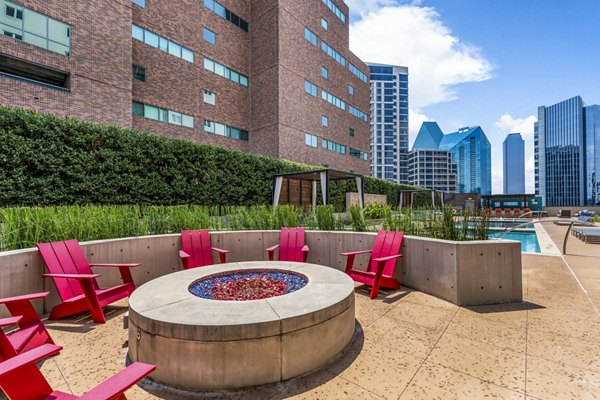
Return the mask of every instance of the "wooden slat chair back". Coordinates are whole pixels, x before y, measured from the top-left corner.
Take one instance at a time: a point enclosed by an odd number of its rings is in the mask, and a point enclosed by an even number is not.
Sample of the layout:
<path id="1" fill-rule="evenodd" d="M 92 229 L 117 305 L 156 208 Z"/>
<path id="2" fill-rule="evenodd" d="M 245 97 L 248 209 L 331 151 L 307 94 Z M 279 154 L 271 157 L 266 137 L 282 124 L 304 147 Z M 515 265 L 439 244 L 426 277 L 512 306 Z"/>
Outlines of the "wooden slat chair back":
<path id="1" fill-rule="evenodd" d="M 45 344 L 35 349 L 21 354 L 0 363 L 0 387 L 10 399 L 21 400 L 73 400 L 77 399 L 86 400 L 126 400 L 124 392 L 155 370 L 155 365 L 135 362 L 79 397 L 72 394 L 54 390 L 37 367 L 35 363 L 52 356 L 57 355 L 63 348 L 52 344 Z"/>
<path id="2" fill-rule="evenodd" d="M 72 239 L 67 241 L 46 243 L 39 243 L 38 248 L 50 273 L 53 274 L 67 274 L 72 275 L 89 274 L 93 273 L 77 240 Z M 54 283 L 62 300 L 65 301 L 77 296 L 84 294 L 83 290 L 77 279 L 51 277 Z M 94 289 L 99 289 L 98 285 L 95 279 L 92 282 Z"/>
<path id="3" fill-rule="evenodd" d="M 45 243 L 38 243 L 37 247 L 50 273 L 41 275 L 52 279 L 63 302 L 53 307 L 49 319 L 58 319 L 83 312 L 89 310 L 95 322 L 100 323 L 106 322 L 102 307 L 129 296 L 135 289 L 130 268 L 139 267 L 139 263 L 130 264 L 126 263 L 109 264 L 105 263 L 88 263 L 84 253 L 76 239 L 59 242 Z M 118 268 L 120 272 L 123 283 L 109 288 L 100 288 L 96 280 L 101 275 L 93 273 L 91 267 L 99 267 Z"/>
<path id="4" fill-rule="evenodd" d="M 373 286 L 372 287 L 370 299 L 377 297 L 379 287 L 391 289 L 399 289 L 399 284 L 394 275 L 397 258 L 402 257 L 401 248 L 404 236 L 404 232 L 384 231 L 379 231 L 376 237 L 372 250 L 368 250 L 340 253 L 348 258 L 345 271 L 354 281 Z M 357 254 L 372 253 L 365 271 L 361 270 L 353 269 L 354 260 Z"/>
<path id="5" fill-rule="evenodd" d="M 305 232 L 304 228 L 290 228 L 282 227 L 280 233 L 280 243 L 267 249 L 269 261 L 274 261 L 274 254 L 276 249 L 279 248 L 279 261 L 300 262 L 306 262 L 307 260 L 309 249 L 307 245 L 305 245 Z"/>
<path id="6" fill-rule="evenodd" d="M 209 230 L 182 230 L 181 235 L 182 249 L 179 254 L 182 260 L 183 269 L 195 268 L 214 264 L 213 260 L 212 251 L 218 252 L 220 263 L 225 263 L 228 251 L 211 246 L 210 235 Z"/>
<path id="7" fill-rule="evenodd" d="M 49 292 L 39 293 L 0 299 L 0 304 L 4 304 L 12 316 L 12 317 L 0 319 L 0 362 L 47 343 L 52 344 L 54 343 L 39 316 L 31 303 L 31 300 L 41 299 L 47 296 Z M 7 334 L 1 329 L 16 325 L 20 328 Z"/>

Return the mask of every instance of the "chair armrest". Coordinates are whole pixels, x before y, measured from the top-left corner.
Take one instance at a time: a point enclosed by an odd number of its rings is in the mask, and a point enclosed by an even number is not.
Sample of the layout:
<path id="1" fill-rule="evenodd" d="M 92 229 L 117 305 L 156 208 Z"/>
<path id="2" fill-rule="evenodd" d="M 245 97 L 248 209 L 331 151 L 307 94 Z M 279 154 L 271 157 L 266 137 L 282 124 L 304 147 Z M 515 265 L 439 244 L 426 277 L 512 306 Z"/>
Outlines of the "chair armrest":
<path id="1" fill-rule="evenodd" d="M 266 249 L 267 252 L 273 251 L 277 249 L 280 245 L 278 244 L 275 245 Z"/>
<path id="2" fill-rule="evenodd" d="M 304 245 L 301 250 L 303 252 L 309 252 L 309 248 L 308 245 Z"/>
<path id="3" fill-rule="evenodd" d="M 101 276 L 100 274 L 42 274 L 42 277 L 47 278 L 45 277 L 56 278 L 75 279 L 79 280 L 92 279 L 97 278 Z"/>
<path id="4" fill-rule="evenodd" d="M 126 368 L 103 382 L 83 395 L 78 399 L 85 400 L 107 400 L 112 399 L 121 394 L 149 374 L 155 370 L 155 366 L 139 362 L 135 362 Z"/>
<path id="5" fill-rule="evenodd" d="M 340 255 L 345 256 L 355 255 L 362 254 L 370 253 L 373 251 L 371 250 L 365 250 L 361 251 L 347 252 L 340 253 Z"/>
<path id="6" fill-rule="evenodd" d="M 91 268 L 92 267 L 98 266 L 99 267 L 125 267 L 132 268 L 141 266 L 141 264 L 139 263 L 92 263 L 94 264 L 89 264 Z"/>
<path id="7" fill-rule="evenodd" d="M 63 348 L 62 346 L 58 346 L 51 344 L 45 344 L 34 349 L 27 351 L 0 363 L 0 376 L 2 376 L 12 372 L 26 365 L 30 365 L 48 357 L 58 354 Z"/>
<path id="8" fill-rule="evenodd" d="M 180 258 L 185 259 L 192 257 L 184 251 L 182 250 L 180 250 L 179 253 Z"/>
<path id="9" fill-rule="evenodd" d="M 7 298 L 0 299 L 0 304 L 11 303 L 11 302 L 22 301 L 32 300 L 39 299 L 45 297 L 50 294 L 48 293 L 50 292 L 42 292 L 38 293 L 32 294 L 18 296 Z"/>
<path id="10" fill-rule="evenodd" d="M 213 247 L 211 248 L 214 252 L 215 251 L 221 254 L 225 254 L 229 253 L 229 250 L 220 249 L 220 248 Z"/>
<path id="11" fill-rule="evenodd" d="M 372 260 L 378 263 L 383 262 L 384 262 L 397 258 L 404 256 L 402 254 L 398 254 L 396 255 L 395 255 L 384 257 L 374 259 Z"/>
<path id="12" fill-rule="evenodd" d="M 9 326 L 13 325 L 17 325 L 19 321 L 24 317 L 20 315 L 19 316 L 15 316 L 6 318 L 0 319 L 0 328 Z"/>

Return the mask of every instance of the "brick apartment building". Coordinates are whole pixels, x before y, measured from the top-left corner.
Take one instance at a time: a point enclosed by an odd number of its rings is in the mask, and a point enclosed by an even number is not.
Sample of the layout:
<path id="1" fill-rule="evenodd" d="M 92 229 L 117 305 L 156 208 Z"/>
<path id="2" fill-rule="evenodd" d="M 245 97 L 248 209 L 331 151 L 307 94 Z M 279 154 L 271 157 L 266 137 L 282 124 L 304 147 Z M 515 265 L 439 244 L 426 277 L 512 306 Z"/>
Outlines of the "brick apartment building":
<path id="1" fill-rule="evenodd" d="M 0 0 L 0 104 L 59 114 L 98 123 L 111 124 L 212 145 L 367 174 L 369 170 L 369 100 L 368 67 L 349 51 L 348 7 L 340 0 L 82 0 Z"/>

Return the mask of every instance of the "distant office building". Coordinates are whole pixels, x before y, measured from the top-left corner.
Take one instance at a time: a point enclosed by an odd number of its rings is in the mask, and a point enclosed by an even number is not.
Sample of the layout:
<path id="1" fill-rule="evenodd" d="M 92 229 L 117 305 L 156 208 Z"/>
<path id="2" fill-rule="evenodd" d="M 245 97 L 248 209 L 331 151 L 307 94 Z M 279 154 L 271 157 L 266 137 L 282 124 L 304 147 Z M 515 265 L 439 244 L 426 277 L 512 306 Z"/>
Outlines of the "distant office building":
<path id="1" fill-rule="evenodd" d="M 503 143 L 503 181 L 504 194 L 525 194 L 525 164 L 524 141 L 519 133 L 512 133 L 508 135 Z"/>
<path id="2" fill-rule="evenodd" d="M 461 128 L 456 132 L 444 135 L 439 146 L 439 150 L 449 151 L 452 155 L 452 159 L 457 165 L 457 191 L 460 193 L 478 193 L 482 195 L 487 195 L 491 194 L 491 145 L 484 132 L 479 126 Z"/>
<path id="3" fill-rule="evenodd" d="M 586 143 L 586 151 L 587 155 L 586 162 L 585 184 L 586 188 L 586 205 L 600 205 L 600 105 L 592 105 L 584 108 L 585 131 Z"/>
<path id="4" fill-rule="evenodd" d="M 420 129 L 412 149 L 408 156 L 408 168 L 409 176 L 408 180 L 409 184 L 441 191 L 448 193 L 457 191 L 457 164 L 453 162 L 451 153 L 447 151 L 438 150 L 440 144 L 444 136 L 436 122 L 424 122 Z"/>
<path id="5" fill-rule="evenodd" d="M 600 106 L 586 106 L 579 95 L 548 107 L 542 106 L 538 108 L 538 121 L 534 126 L 535 190 L 542 198 L 546 206 L 581 206 L 598 204 L 598 176 L 600 152 L 599 140 L 600 130 Z"/>
<path id="6" fill-rule="evenodd" d="M 108 1 L 0 0 L 0 104 L 149 132 L 160 135 L 305 163 L 368 174 L 370 170 L 369 103 L 368 67 L 349 50 L 350 11 L 343 0 L 275 0 L 271 1 L 243 0 L 164 1 L 158 0 Z M 407 83 L 396 82 L 396 88 Z"/>
<path id="7" fill-rule="evenodd" d="M 371 176 L 382 178 L 399 183 L 408 183 L 408 166 L 407 162 L 408 144 L 408 67 L 367 63 L 370 70 L 371 109 Z"/>

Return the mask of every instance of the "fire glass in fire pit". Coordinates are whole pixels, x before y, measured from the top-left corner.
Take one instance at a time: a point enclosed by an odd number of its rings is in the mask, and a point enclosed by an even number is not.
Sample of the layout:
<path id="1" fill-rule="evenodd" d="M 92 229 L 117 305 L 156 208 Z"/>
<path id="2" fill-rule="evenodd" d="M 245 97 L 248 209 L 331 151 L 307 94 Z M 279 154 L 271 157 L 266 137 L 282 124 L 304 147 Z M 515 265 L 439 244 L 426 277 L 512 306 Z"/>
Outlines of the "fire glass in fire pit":
<path id="1" fill-rule="evenodd" d="M 189 291 L 196 296 L 207 299 L 218 300 L 244 301 L 249 300 L 259 300 L 279 296 L 293 292 L 300 289 L 306 285 L 308 281 L 307 277 L 301 274 L 288 271 L 263 269 L 265 270 L 240 270 L 211 275 L 195 282 L 189 287 Z"/>

